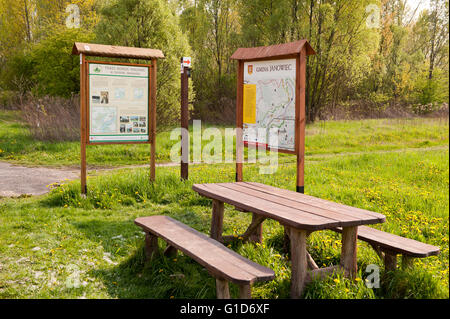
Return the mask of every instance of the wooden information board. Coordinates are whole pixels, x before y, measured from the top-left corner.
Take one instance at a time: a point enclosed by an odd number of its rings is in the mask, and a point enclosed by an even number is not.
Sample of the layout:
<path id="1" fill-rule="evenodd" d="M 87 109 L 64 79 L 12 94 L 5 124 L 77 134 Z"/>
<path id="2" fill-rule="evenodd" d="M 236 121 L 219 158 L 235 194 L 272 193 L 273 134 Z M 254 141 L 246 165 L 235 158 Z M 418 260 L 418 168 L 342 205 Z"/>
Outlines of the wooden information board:
<path id="1" fill-rule="evenodd" d="M 165 58 L 161 50 L 85 43 L 77 43 L 73 45 L 72 54 L 80 56 L 80 87 L 81 171 L 81 194 L 87 194 L 86 177 L 87 170 L 86 163 L 86 146 L 102 144 L 134 144 L 139 143 L 150 144 L 150 180 L 155 181 L 156 125 L 156 87 L 157 59 Z M 150 60 L 152 64 L 137 64 L 86 60 L 86 56 L 93 56 L 113 58 L 136 59 Z"/>
<path id="2" fill-rule="evenodd" d="M 316 54 L 306 40 L 300 40 L 294 42 L 269 46 L 249 48 L 238 48 L 230 58 L 238 61 L 237 75 L 236 120 L 237 133 L 236 140 L 236 181 L 243 181 L 243 147 L 263 145 L 269 150 L 297 155 L 297 179 L 296 188 L 297 192 L 304 193 L 305 123 L 306 56 Z M 268 137 L 271 128 L 278 128 L 278 144 L 272 145 Z M 266 130 L 266 137 L 254 133 L 259 127 Z M 248 133 L 253 129 L 253 134 Z"/>

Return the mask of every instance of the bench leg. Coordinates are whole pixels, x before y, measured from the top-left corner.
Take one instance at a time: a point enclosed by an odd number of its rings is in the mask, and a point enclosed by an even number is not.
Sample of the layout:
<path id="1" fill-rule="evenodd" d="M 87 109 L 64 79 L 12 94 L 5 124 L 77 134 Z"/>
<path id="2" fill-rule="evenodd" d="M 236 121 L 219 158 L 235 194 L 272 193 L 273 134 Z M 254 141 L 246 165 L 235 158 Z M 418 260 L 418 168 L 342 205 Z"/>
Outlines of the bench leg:
<path id="1" fill-rule="evenodd" d="M 177 249 L 170 245 L 167 245 L 167 246 L 164 251 L 164 255 L 167 257 L 173 257 L 177 255 Z"/>
<path id="2" fill-rule="evenodd" d="M 306 246 L 307 232 L 304 230 L 298 230 L 293 228 L 289 228 L 289 233 L 291 249 L 291 262 L 292 266 L 291 273 L 291 298 L 296 299 L 300 298 L 304 288 L 306 278 L 307 270 L 307 253 Z"/>
<path id="3" fill-rule="evenodd" d="M 158 251 L 158 237 L 150 233 L 146 232 L 145 239 L 145 252 L 146 258 L 147 260 L 151 260 L 155 253 L 156 254 Z"/>
<path id="4" fill-rule="evenodd" d="M 350 277 L 354 277 L 357 273 L 357 225 L 352 227 L 343 227 L 342 232 L 342 241 L 341 258 L 340 263 L 344 270 L 346 276 Z"/>
<path id="5" fill-rule="evenodd" d="M 216 278 L 216 291 L 217 299 L 230 299 L 230 295 L 229 290 L 228 281 L 221 279 Z"/>
<path id="6" fill-rule="evenodd" d="M 397 255 L 398 254 L 386 251 L 384 253 L 384 258 L 385 270 L 388 271 L 393 271 L 396 269 L 397 265 Z"/>
<path id="7" fill-rule="evenodd" d="M 241 284 L 243 285 L 239 285 L 239 298 L 242 299 L 251 299 L 251 285 L 249 284 Z"/>
<path id="8" fill-rule="evenodd" d="M 413 266 L 413 260 L 414 258 L 409 256 L 403 255 L 402 256 L 402 269 L 406 269 L 414 267 Z"/>
<path id="9" fill-rule="evenodd" d="M 290 255 L 290 243 L 289 232 L 289 228 L 286 226 L 282 226 L 284 227 L 283 244 L 283 251 L 288 255 Z"/>
<path id="10" fill-rule="evenodd" d="M 223 242 L 222 234 L 223 232 L 223 227 L 224 207 L 224 203 L 217 200 L 213 200 L 212 217 L 211 226 L 210 237 L 221 242 Z"/>

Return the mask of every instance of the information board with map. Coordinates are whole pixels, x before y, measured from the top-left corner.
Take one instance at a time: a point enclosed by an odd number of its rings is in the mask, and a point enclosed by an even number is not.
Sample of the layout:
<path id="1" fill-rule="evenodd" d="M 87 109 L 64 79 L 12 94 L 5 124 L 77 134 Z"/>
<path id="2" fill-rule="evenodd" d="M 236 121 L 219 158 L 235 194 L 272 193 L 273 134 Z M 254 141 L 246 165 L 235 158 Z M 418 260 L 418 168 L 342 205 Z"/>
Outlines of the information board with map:
<path id="1" fill-rule="evenodd" d="M 110 64 L 94 63 L 89 63 L 88 73 L 89 79 L 89 142 L 144 142 L 149 141 L 149 66 L 137 66 Z"/>
<path id="2" fill-rule="evenodd" d="M 243 140 L 246 145 L 256 145 L 263 144 L 267 147 L 276 149 L 294 151 L 295 149 L 295 115 L 296 63 L 296 59 L 246 62 L 244 64 L 243 107 Z M 268 135 L 272 128 L 278 128 L 278 145 L 273 145 Z M 265 129 L 265 134 L 257 134 L 260 128 Z"/>

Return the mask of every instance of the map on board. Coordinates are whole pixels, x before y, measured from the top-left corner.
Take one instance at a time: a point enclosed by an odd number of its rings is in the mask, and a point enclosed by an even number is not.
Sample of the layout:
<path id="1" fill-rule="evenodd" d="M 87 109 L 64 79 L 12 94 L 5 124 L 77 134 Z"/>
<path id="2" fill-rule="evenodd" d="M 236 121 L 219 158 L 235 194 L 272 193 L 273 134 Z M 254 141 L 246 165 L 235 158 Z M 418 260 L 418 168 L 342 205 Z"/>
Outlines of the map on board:
<path id="1" fill-rule="evenodd" d="M 149 74 L 147 66 L 138 66 L 111 64 L 93 63 L 89 63 L 89 142 L 142 142 L 149 141 L 149 110 L 148 106 L 149 94 Z"/>
<path id="2" fill-rule="evenodd" d="M 91 132 L 98 134 L 106 134 L 110 133 L 111 134 L 117 131 L 116 125 L 117 111 L 115 107 L 105 107 L 99 106 L 97 107 L 92 107 L 91 114 L 92 119 L 91 120 Z"/>
<path id="3" fill-rule="evenodd" d="M 285 60 L 259 61 L 244 63 L 243 115 L 243 134 L 244 142 L 248 145 L 255 145 L 262 144 L 268 147 L 295 151 L 295 98 L 296 76 L 296 59 L 287 59 Z M 269 138 L 269 133 L 271 129 L 278 129 L 278 139 Z"/>

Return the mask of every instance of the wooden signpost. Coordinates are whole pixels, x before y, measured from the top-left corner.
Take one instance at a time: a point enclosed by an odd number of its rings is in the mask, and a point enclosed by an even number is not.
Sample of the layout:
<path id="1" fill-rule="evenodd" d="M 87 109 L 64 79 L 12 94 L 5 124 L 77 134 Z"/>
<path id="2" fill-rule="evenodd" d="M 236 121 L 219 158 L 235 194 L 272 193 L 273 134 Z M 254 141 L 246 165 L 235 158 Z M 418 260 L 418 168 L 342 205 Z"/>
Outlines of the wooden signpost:
<path id="1" fill-rule="evenodd" d="M 191 61 L 191 57 L 182 57 L 181 60 L 181 124 L 181 152 L 180 175 L 182 180 L 188 180 L 189 153 L 189 129 L 188 125 L 189 121 L 188 100 L 188 78 L 190 77 Z"/>
<path id="2" fill-rule="evenodd" d="M 230 58 L 238 61 L 237 74 L 236 117 L 236 182 L 243 182 L 243 158 L 245 146 L 256 147 L 260 144 L 264 144 L 268 150 L 297 155 L 297 161 L 296 191 L 304 194 L 304 165 L 305 143 L 305 121 L 306 56 L 316 54 L 306 39 L 278 45 L 248 48 L 238 48 Z M 267 130 L 274 127 L 279 129 L 279 135 L 277 147 L 273 147 L 268 137 L 252 136 L 248 133 L 249 129 L 255 130 L 261 127 Z M 262 222 L 259 226 L 252 240 L 262 242 Z M 254 213 L 252 221 L 258 218 Z"/>
<path id="3" fill-rule="evenodd" d="M 161 50 L 83 43 L 75 43 L 71 54 L 80 55 L 80 103 L 81 149 L 81 194 L 87 194 L 86 175 L 86 146 L 104 144 L 150 144 L 150 181 L 155 180 L 156 108 L 156 87 L 157 59 L 165 58 Z M 137 64 L 86 60 L 86 56 L 93 56 L 114 58 L 150 60 L 152 64 Z"/>

